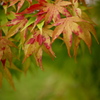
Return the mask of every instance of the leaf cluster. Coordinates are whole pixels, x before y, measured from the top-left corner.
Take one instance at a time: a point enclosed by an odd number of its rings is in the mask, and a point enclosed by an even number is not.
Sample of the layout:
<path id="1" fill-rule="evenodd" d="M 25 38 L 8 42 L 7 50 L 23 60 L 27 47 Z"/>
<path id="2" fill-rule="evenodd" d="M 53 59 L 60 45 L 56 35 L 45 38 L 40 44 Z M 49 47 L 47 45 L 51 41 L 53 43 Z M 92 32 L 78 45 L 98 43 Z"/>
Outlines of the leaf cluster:
<path id="1" fill-rule="evenodd" d="M 67 48 L 68 52 L 68 54 L 71 58 L 71 54 L 70 51 L 72 48 L 74 52 L 73 54 L 75 58 L 81 41 L 84 41 L 90 50 L 91 44 L 91 34 L 94 36 L 98 43 L 98 41 L 96 37 L 96 32 L 94 28 L 95 24 L 94 23 L 85 12 L 89 9 L 86 5 L 85 0 L 36 0 L 36 2 L 33 1 L 35 0 L 1 0 L 1 4 L 0 13 L 1 11 L 0 20 L 0 58 L 1 64 L 0 77 L 6 76 L 6 77 L 10 84 L 14 87 L 11 74 L 8 68 L 12 68 L 20 71 L 14 64 L 13 57 L 18 60 L 20 57 L 23 64 L 27 61 L 28 65 L 26 63 L 25 69 L 29 69 L 28 68 L 31 62 L 31 60 L 26 60 L 30 57 L 33 56 L 35 59 L 38 66 L 42 69 L 43 69 L 42 64 L 42 60 L 43 52 L 45 52 L 51 56 L 52 58 L 56 57 L 54 51 L 53 53 L 52 46 L 53 42 L 57 39 L 61 39 L 65 44 Z M 20 55 L 21 52 L 24 52 L 24 57 L 21 58 Z M 20 52 L 15 52 L 11 49 L 15 49 Z M 0 78 L 0 83 L 1 85 L 2 78 Z M 27 5 L 28 2 L 28 7 Z"/>

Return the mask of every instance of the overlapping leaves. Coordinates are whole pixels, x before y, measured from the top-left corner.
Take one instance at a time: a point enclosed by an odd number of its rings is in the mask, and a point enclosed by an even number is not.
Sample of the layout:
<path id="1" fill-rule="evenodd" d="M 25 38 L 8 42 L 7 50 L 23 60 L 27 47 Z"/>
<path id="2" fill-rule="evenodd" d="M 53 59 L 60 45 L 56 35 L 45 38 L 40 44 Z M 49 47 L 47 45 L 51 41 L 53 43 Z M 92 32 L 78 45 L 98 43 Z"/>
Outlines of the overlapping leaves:
<path id="1" fill-rule="evenodd" d="M 55 40 L 59 38 L 64 41 L 65 45 L 66 44 L 69 56 L 71 56 L 70 51 L 73 45 L 74 56 L 76 57 L 80 42 L 82 40 L 85 42 L 89 49 L 90 49 L 91 45 L 91 34 L 93 34 L 93 35 L 97 41 L 96 34 L 94 27 L 94 24 L 90 19 L 86 13 L 82 10 L 80 6 L 82 5 L 86 5 L 84 0 L 79 0 L 81 1 L 75 0 L 54 0 L 56 1 L 48 0 L 35 0 L 38 2 L 34 4 L 32 4 L 33 0 L 27 0 L 30 4 L 29 7 L 20 12 L 20 10 L 24 4 L 26 0 L 11 0 L 8 1 L 4 0 L 2 5 L 5 10 L 6 14 L 3 13 L 3 15 L 6 20 L 6 22 L 4 22 L 4 27 L 2 23 L 1 26 L 0 30 L 3 31 L 4 35 L 0 37 L 0 45 L 1 43 L 0 50 L 0 59 L 4 67 L 6 63 L 6 61 L 10 63 L 13 64 L 12 61 L 13 53 L 10 48 L 12 47 L 12 48 L 16 47 L 20 48 L 19 51 L 24 51 L 24 53 L 23 64 L 30 56 L 34 56 L 35 59 L 38 66 L 40 66 L 42 70 L 43 69 L 42 64 L 42 59 L 43 53 L 44 51 L 50 55 L 51 57 L 55 57 L 55 55 L 52 49 L 52 44 Z M 9 71 L 6 66 L 6 72 L 7 72 L 10 79 L 10 83 L 12 81 L 11 76 L 9 73 Z M 4 76 L 3 75 L 0 71 L 0 77 Z M 10 15 L 9 14 L 14 16 L 13 18 L 8 16 Z M 3 17 L 1 17 L 1 21 L 0 22 L 3 22 Z M 9 40 L 13 39 L 14 43 L 13 43 Z M 9 10 L 9 12 L 7 12 L 7 7 Z M 17 10 L 13 9 L 17 7 Z M 6 31 L 3 29 L 6 28 Z M 28 60 L 29 62 L 30 64 L 30 60 Z M 15 42 L 16 46 L 14 45 Z M 11 66 L 10 64 L 8 65 Z"/>

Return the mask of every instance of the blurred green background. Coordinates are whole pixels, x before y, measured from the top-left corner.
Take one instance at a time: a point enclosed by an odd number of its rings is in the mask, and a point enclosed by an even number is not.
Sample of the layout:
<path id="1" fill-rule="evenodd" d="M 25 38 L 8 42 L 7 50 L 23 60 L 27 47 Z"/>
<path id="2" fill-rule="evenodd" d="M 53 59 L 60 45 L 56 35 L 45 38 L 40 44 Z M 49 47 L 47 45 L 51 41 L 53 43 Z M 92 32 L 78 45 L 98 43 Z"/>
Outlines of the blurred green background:
<path id="1" fill-rule="evenodd" d="M 53 60 L 46 54 L 44 53 L 43 59 L 44 71 L 43 71 L 34 64 L 34 62 L 33 61 L 26 75 L 23 73 L 17 73 L 16 71 L 14 72 L 18 75 L 13 75 L 14 82 L 15 84 L 16 90 L 15 92 L 5 79 L 3 79 L 3 85 L 1 89 L 0 90 L 0 100 L 100 100 L 100 45 L 98 45 L 93 36 L 92 41 L 92 48 L 91 46 L 92 53 L 90 54 L 88 50 L 88 49 L 84 43 L 81 43 L 80 49 L 78 53 L 77 60 L 76 62 L 74 58 L 69 58 L 68 54 L 67 53 L 65 45 L 61 42 L 63 41 L 57 40 L 53 45 L 53 49 L 55 52 L 57 57 Z M 95 8 L 91 10 L 93 18 L 96 22 L 98 24 L 96 28 L 98 40 L 100 41 L 100 2 L 98 2 Z"/>

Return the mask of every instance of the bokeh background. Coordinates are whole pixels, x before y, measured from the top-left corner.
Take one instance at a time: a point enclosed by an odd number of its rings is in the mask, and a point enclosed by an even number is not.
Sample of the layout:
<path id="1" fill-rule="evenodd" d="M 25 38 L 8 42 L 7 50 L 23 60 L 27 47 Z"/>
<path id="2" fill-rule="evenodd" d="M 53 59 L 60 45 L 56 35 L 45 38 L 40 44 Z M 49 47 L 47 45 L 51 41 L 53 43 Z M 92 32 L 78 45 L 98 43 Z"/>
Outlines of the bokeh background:
<path id="1" fill-rule="evenodd" d="M 92 53 L 90 54 L 87 47 L 86 46 L 83 42 L 81 43 L 79 52 L 78 53 L 77 60 L 75 61 L 74 57 L 70 58 L 68 56 L 65 45 L 60 40 L 56 40 L 54 44 L 53 45 L 53 49 L 55 52 L 57 57 L 53 60 L 46 54 L 44 52 L 43 61 L 44 71 L 37 67 L 33 61 L 26 74 L 20 72 L 12 71 L 13 75 L 14 82 L 15 84 L 16 90 L 15 92 L 5 79 L 3 79 L 3 85 L 0 89 L 0 100 L 100 100 L 100 45 L 98 45 L 93 36 L 92 41 L 92 48 L 91 46 Z M 89 13 L 94 21 L 97 23 L 96 29 L 97 33 L 98 40 L 100 41 L 100 1 L 97 1 L 94 6 L 93 9 L 91 9 Z"/>

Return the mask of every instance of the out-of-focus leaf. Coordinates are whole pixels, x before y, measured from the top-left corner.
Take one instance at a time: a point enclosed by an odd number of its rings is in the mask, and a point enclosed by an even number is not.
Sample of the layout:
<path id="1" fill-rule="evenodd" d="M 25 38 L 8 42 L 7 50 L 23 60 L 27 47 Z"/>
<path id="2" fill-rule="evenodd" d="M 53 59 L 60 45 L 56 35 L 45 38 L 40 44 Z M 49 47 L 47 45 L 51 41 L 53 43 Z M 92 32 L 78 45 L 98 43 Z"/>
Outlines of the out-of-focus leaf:
<path id="1" fill-rule="evenodd" d="M 30 18 L 26 24 L 22 29 L 21 31 L 25 30 L 26 28 L 35 22 L 35 17 L 31 17 L 33 18 Z"/>
<path id="2" fill-rule="evenodd" d="M 9 70 L 7 70 L 9 69 L 5 67 L 3 70 L 3 74 L 4 76 L 13 88 L 15 90 L 14 82 L 13 81 L 12 76 Z"/>
<path id="3" fill-rule="evenodd" d="M 26 0 L 31 3 L 32 3 L 32 0 Z"/>
<path id="4" fill-rule="evenodd" d="M 3 50 L 0 50 L 0 61 L 2 58 L 3 54 Z"/>
<path id="5" fill-rule="evenodd" d="M 21 9 L 22 6 L 23 6 L 23 4 L 24 4 L 25 0 L 13 0 L 13 1 L 12 0 L 9 0 L 9 2 L 10 4 L 9 4 L 9 7 L 14 6 L 15 4 L 17 4 L 17 12 L 19 12 L 20 9 Z M 27 0 L 29 3 L 32 3 L 32 0 Z M 18 3 L 18 4 L 17 3 Z"/>
<path id="6" fill-rule="evenodd" d="M 26 74 L 30 66 L 31 62 L 30 58 L 26 58 L 28 59 L 23 63 L 23 67 L 25 67 L 23 69 L 25 74 Z"/>
<path id="7" fill-rule="evenodd" d="M 26 41 L 27 37 L 28 29 L 26 27 L 26 29 L 20 32 L 20 36 L 21 38 L 19 46 L 23 47 L 21 46 L 23 46 L 25 41 Z"/>
<path id="8" fill-rule="evenodd" d="M 19 4 L 16 6 L 18 6 L 17 11 L 18 13 L 20 9 L 21 8 L 25 1 L 26 0 L 19 0 L 21 1 L 17 3 Z"/>
<path id="9" fill-rule="evenodd" d="M 8 5 L 6 3 L 4 6 L 3 4 L 4 11 L 5 9 L 5 15 L 7 12 Z"/>
<path id="10" fill-rule="evenodd" d="M 13 12 L 9 12 L 11 13 L 7 14 L 7 18 L 10 20 L 13 20 L 15 18 L 15 14 Z"/>
<path id="11" fill-rule="evenodd" d="M 7 23 L 7 26 L 12 26 L 16 25 L 20 23 L 24 23 L 23 24 L 27 22 L 27 20 L 24 16 L 20 15 L 22 16 L 19 16 L 15 14 L 13 15 L 15 15 L 15 19 L 13 19 Z"/>
<path id="12" fill-rule="evenodd" d="M 9 38 L 16 34 L 19 30 L 19 29 L 23 27 L 23 24 L 26 22 L 23 21 L 18 24 L 11 27 L 7 34 L 7 38 Z"/>
<path id="13" fill-rule="evenodd" d="M 0 88 L 2 85 L 2 79 L 3 77 L 1 71 L 0 73 Z"/>
<path id="14" fill-rule="evenodd" d="M 8 26 L 7 28 L 6 23 L 8 22 L 6 14 L 5 14 L 3 9 L 0 9 L 0 26 L 3 26 L 1 27 L 4 33 L 7 34 L 8 30 Z"/>
<path id="15" fill-rule="evenodd" d="M 77 53 L 79 46 L 80 42 L 80 38 L 74 35 L 74 56 L 76 60 Z"/>
<path id="16" fill-rule="evenodd" d="M 44 21 L 40 22 L 42 23 L 37 24 L 37 26 L 41 32 L 42 34 L 42 30 L 44 23 Z"/>
<path id="17" fill-rule="evenodd" d="M 15 71 L 24 72 L 18 68 L 17 69 L 17 65 L 16 67 L 12 62 L 11 64 L 7 61 L 6 60 L 6 65 L 5 65 L 7 68 L 17 70 Z"/>
<path id="18" fill-rule="evenodd" d="M 43 70 L 42 63 L 42 57 L 43 53 L 42 48 L 39 48 L 35 55 L 34 55 L 38 66 Z"/>
<path id="19" fill-rule="evenodd" d="M 27 14 L 32 13 L 36 10 L 39 10 L 41 8 L 41 4 L 35 4 L 31 6 L 23 11 L 17 14 Z"/>
<path id="20" fill-rule="evenodd" d="M 1 35 L 0 40 L 0 59 L 2 63 L 2 64 L 5 68 L 6 61 L 8 60 L 11 65 L 12 62 L 12 58 L 13 56 L 10 46 L 12 47 L 16 47 L 14 44 L 5 37 L 2 37 Z"/>

